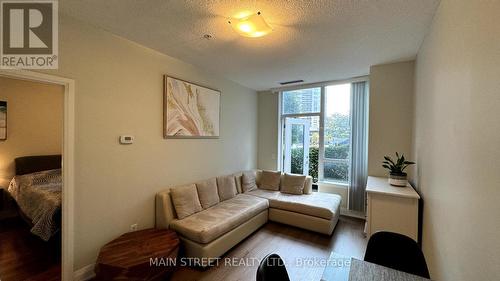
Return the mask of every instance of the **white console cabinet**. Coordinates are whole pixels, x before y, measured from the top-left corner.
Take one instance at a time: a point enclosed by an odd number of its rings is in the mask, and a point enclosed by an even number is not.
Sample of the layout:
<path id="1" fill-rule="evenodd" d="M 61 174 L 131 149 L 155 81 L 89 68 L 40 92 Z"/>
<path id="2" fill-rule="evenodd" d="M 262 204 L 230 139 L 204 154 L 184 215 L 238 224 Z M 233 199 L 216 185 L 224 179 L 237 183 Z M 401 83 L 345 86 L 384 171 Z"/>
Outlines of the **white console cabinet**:
<path id="1" fill-rule="evenodd" d="M 366 232 L 368 237 L 378 231 L 389 231 L 404 234 L 418 242 L 418 209 L 420 196 L 409 184 L 405 187 L 396 187 L 389 184 L 387 178 L 375 177 L 369 176 L 366 187 L 367 199 L 367 211 Z"/>

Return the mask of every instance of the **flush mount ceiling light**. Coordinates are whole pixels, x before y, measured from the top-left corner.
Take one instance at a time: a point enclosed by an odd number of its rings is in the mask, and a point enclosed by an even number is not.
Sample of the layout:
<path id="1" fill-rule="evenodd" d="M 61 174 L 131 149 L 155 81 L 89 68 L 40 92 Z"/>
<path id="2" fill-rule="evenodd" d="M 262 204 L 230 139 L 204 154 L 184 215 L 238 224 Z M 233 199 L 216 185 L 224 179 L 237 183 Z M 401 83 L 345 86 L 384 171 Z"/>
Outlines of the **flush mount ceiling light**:
<path id="1" fill-rule="evenodd" d="M 260 12 L 259 13 L 243 16 L 245 17 L 238 17 L 232 18 L 229 22 L 234 30 L 243 36 L 248 37 L 261 37 L 270 33 L 272 29 L 262 16 Z"/>

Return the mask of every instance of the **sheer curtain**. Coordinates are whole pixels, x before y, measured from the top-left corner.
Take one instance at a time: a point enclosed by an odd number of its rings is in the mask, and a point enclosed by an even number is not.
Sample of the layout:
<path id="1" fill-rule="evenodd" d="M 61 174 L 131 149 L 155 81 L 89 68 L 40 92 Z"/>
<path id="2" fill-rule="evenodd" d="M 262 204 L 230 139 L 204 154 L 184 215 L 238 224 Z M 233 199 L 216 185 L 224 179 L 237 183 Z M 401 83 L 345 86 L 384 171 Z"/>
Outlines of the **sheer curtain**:
<path id="1" fill-rule="evenodd" d="M 352 84 L 351 89 L 352 93 L 351 102 L 351 155 L 351 170 L 349 192 L 349 197 L 348 201 L 349 209 L 354 211 L 365 212 L 365 193 L 367 177 L 368 140 L 368 82 L 357 82 Z"/>

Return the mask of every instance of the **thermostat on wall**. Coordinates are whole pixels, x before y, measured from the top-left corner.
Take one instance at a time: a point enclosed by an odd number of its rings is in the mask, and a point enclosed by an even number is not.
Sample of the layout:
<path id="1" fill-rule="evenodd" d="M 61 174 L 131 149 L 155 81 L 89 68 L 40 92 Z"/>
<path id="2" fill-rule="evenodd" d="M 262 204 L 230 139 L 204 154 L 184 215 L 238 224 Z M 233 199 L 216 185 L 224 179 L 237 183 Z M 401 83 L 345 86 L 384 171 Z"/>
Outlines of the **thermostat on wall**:
<path id="1" fill-rule="evenodd" d="M 132 144 L 134 141 L 134 136 L 130 135 L 123 135 L 119 137 L 120 144 Z"/>

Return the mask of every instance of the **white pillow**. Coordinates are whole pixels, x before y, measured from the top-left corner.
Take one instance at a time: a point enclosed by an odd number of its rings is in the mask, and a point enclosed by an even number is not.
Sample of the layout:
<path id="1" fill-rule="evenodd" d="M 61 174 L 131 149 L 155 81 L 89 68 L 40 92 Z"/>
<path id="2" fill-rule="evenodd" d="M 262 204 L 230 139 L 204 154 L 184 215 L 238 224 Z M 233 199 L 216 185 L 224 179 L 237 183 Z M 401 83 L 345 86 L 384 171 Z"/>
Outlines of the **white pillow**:
<path id="1" fill-rule="evenodd" d="M 189 216 L 202 210 L 197 191 L 195 184 L 188 185 L 176 187 L 170 189 L 170 194 L 178 219 L 182 219 Z"/>
<path id="2" fill-rule="evenodd" d="M 280 191 L 284 193 L 295 194 L 299 195 L 303 194 L 305 179 L 306 181 L 306 176 L 302 175 L 298 175 L 288 174 L 286 172 L 281 183 L 281 187 Z"/>
<path id="3" fill-rule="evenodd" d="M 196 186 L 200 202 L 204 210 L 210 207 L 219 203 L 220 201 L 218 193 L 216 178 L 212 178 L 207 180 L 201 181 L 196 183 Z"/>
<path id="4" fill-rule="evenodd" d="M 217 177 L 218 194 L 219 194 L 220 201 L 224 201 L 233 198 L 237 193 L 237 192 L 235 177 L 231 175 L 229 176 L 225 176 Z"/>
<path id="5" fill-rule="evenodd" d="M 243 192 L 247 192 L 252 190 L 257 189 L 256 178 L 256 176 L 254 172 L 252 171 L 245 171 L 244 173 L 243 171 L 242 182 L 242 190 Z"/>
<path id="6" fill-rule="evenodd" d="M 262 171 L 259 188 L 269 190 L 278 191 L 280 188 L 280 184 L 281 172 L 279 171 Z"/>

